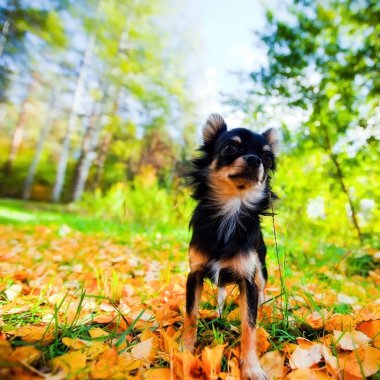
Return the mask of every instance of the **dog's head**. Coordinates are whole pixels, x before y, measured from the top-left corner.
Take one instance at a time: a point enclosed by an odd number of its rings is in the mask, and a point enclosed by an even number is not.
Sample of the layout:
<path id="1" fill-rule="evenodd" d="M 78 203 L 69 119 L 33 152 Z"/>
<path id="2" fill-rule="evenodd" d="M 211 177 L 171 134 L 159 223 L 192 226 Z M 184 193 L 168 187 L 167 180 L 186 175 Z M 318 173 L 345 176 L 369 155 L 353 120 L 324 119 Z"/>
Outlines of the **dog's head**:
<path id="1" fill-rule="evenodd" d="M 217 114 L 211 114 L 203 130 L 203 144 L 200 148 L 202 155 L 193 161 L 195 169 L 191 174 L 194 186 L 194 198 L 200 200 L 205 198 L 223 207 L 228 204 L 237 206 L 243 203 L 247 205 L 257 204 L 270 194 L 269 182 L 270 178 L 270 172 L 275 169 L 275 157 L 278 147 L 278 137 L 275 129 L 269 129 L 261 134 L 242 128 L 227 130 L 227 126 L 223 118 Z"/>

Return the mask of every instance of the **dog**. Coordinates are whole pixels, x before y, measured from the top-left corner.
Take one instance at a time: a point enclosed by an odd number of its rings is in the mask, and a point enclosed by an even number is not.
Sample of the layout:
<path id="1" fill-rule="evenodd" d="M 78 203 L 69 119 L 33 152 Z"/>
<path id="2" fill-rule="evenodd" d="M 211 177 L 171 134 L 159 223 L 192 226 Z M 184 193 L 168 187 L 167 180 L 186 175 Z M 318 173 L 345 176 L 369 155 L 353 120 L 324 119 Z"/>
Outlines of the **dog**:
<path id="1" fill-rule="evenodd" d="M 228 130 L 224 120 L 219 114 L 211 114 L 203 130 L 203 144 L 198 150 L 202 153 L 192 161 L 192 168 L 189 175 L 193 191 L 192 196 L 197 203 L 190 221 L 192 235 L 189 247 L 190 272 L 186 284 L 186 308 L 183 333 L 183 341 L 184 349 L 193 352 L 197 334 L 197 314 L 205 277 L 210 279 L 218 286 L 218 311 L 221 315 L 226 296 L 225 285 L 231 283 L 238 283 L 240 295 L 239 301 L 241 316 L 241 375 L 244 380 L 263 380 L 267 378 L 259 363 L 256 347 L 256 325 L 258 305 L 264 302 L 264 290 L 268 275 L 265 261 L 266 249 L 260 224 L 262 215 L 270 215 L 269 211 L 274 194 L 271 190 L 270 180 L 276 164 L 275 160 L 278 147 L 278 136 L 276 130 L 272 128 L 261 134 L 242 128 Z"/>

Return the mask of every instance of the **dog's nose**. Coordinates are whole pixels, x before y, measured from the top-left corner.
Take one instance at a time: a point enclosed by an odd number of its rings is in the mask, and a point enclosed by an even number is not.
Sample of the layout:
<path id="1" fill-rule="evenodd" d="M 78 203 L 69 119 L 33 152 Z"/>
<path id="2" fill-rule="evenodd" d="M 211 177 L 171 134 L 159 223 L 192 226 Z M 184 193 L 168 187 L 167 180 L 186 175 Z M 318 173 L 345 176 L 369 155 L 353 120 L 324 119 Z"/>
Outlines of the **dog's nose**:
<path id="1" fill-rule="evenodd" d="M 244 156 L 246 163 L 247 161 L 248 166 L 257 168 L 258 167 L 261 165 L 261 161 L 260 157 L 259 157 L 255 155 L 248 155 Z"/>

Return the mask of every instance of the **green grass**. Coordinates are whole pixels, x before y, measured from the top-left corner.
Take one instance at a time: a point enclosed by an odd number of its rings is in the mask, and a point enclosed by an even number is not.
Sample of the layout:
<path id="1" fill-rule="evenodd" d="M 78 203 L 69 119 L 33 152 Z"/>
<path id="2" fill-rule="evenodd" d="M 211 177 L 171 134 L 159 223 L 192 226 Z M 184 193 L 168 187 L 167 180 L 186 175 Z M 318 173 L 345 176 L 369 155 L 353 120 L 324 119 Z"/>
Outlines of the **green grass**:
<path id="1" fill-rule="evenodd" d="M 96 218 L 76 205 L 72 204 L 65 205 L 7 199 L 0 199 L 0 224 L 17 226 L 22 227 L 47 226 L 56 227 L 58 234 L 64 234 L 68 228 L 84 233 L 89 234 L 100 233 L 116 239 L 117 243 L 130 242 L 130 238 L 138 234 L 143 236 L 150 235 L 154 236 L 162 234 L 168 235 L 180 241 L 184 241 L 188 239 L 189 234 L 187 225 L 181 226 L 174 226 L 159 230 L 155 226 L 153 222 L 151 226 L 145 226 L 117 221 L 109 219 Z"/>

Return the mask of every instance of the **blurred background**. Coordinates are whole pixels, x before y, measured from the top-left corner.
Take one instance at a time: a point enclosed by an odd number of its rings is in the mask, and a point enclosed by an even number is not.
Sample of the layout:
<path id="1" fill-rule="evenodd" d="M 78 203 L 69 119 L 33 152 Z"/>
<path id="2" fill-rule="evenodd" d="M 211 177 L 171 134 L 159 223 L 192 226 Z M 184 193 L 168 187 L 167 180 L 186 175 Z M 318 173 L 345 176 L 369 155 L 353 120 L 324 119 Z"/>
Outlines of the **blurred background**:
<path id="1" fill-rule="evenodd" d="M 302 252 L 339 245 L 346 247 L 365 246 L 378 247 L 380 243 L 380 141 L 380 57 L 379 53 L 380 5 L 376 0 L 294 0 L 280 1 L 238 0 L 182 0 L 0 0 L 0 197 L 0 220 L 5 221 L 22 221 L 26 209 L 40 210 L 36 214 L 79 213 L 103 224 L 115 222 L 129 227 L 159 231 L 186 230 L 192 205 L 183 177 L 189 159 L 199 143 L 201 126 L 210 112 L 220 112 L 230 127 L 244 126 L 260 132 L 270 127 L 280 128 L 283 143 L 273 187 L 280 199 L 276 206 L 276 226 L 279 239 L 289 247 L 296 244 Z"/>

